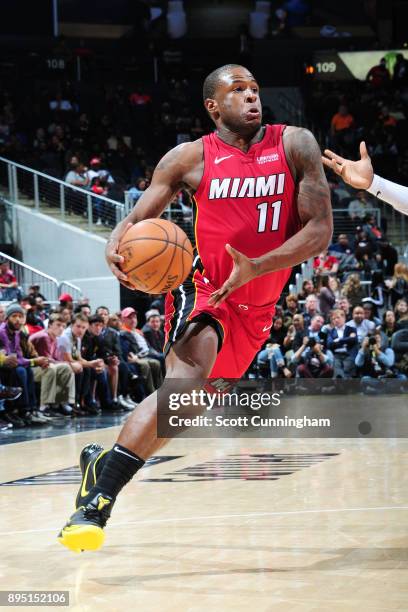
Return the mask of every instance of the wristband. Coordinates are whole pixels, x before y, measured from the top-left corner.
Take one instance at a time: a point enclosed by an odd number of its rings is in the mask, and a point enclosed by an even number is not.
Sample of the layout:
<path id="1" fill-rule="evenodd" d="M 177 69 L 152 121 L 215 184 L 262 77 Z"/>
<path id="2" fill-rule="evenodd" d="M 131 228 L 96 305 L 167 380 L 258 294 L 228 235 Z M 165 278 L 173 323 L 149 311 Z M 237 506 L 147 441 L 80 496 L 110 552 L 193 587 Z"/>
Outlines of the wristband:
<path id="1" fill-rule="evenodd" d="M 35 366 L 35 361 L 34 359 L 30 359 L 30 366 L 33 367 Z"/>

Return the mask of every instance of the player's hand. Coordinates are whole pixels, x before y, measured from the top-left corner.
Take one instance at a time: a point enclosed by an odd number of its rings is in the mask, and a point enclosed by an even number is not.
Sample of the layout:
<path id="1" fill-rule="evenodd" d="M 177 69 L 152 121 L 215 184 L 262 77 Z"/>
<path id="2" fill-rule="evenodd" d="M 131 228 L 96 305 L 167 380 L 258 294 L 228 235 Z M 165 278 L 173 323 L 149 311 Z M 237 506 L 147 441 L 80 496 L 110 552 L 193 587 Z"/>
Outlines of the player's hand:
<path id="1" fill-rule="evenodd" d="M 228 243 L 225 248 L 232 258 L 233 260 L 233 268 L 229 277 L 219 289 L 212 293 L 208 302 L 210 306 L 218 307 L 232 292 L 256 277 L 256 265 L 252 260 L 229 245 Z"/>
<path id="2" fill-rule="evenodd" d="M 105 251 L 105 256 L 109 267 L 111 271 L 114 275 L 118 279 L 120 283 L 129 289 L 134 290 L 135 288 L 128 282 L 128 278 L 126 274 L 117 265 L 124 262 L 124 258 L 118 254 L 118 250 L 119 244 L 121 238 L 125 233 L 133 225 L 129 222 L 118 235 L 113 239 L 109 239 Z"/>
<path id="3" fill-rule="evenodd" d="M 373 181 L 374 173 L 371 161 L 366 148 L 365 142 L 360 142 L 360 153 L 361 159 L 357 161 L 348 160 L 343 158 L 330 150 L 326 149 L 322 157 L 322 161 L 325 166 L 333 170 L 337 175 L 341 176 L 346 183 L 357 189 L 368 189 Z"/>

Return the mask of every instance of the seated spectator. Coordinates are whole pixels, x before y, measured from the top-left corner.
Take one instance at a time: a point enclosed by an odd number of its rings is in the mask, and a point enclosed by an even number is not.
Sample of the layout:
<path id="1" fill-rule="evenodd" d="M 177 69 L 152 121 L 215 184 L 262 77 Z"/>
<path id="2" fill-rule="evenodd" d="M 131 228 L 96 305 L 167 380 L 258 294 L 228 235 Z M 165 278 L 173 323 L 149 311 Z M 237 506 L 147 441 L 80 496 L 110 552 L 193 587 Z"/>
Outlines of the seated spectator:
<path id="1" fill-rule="evenodd" d="M 162 329 L 162 322 L 159 313 L 151 312 L 150 314 L 146 313 L 146 323 L 142 329 L 143 334 L 147 341 L 150 346 L 158 353 L 164 354 L 163 353 L 165 338 L 164 332 Z"/>
<path id="2" fill-rule="evenodd" d="M 314 270 L 315 274 L 332 273 L 338 272 L 339 262 L 338 258 L 333 256 L 328 253 L 328 249 L 327 251 L 322 252 L 319 256 L 315 257 L 313 265 Z"/>
<path id="3" fill-rule="evenodd" d="M 353 252 L 348 236 L 345 234 L 339 234 L 338 239 L 337 237 L 337 242 L 331 244 L 329 248 L 329 252 L 335 256 L 343 254 L 352 254 Z"/>
<path id="4" fill-rule="evenodd" d="M 286 328 L 291 325 L 293 320 L 293 316 L 298 312 L 298 297 L 294 294 L 290 294 L 285 298 L 286 308 L 283 312 L 284 320 L 284 325 Z"/>
<path id="5" fill-rule="evenodd" d="M 361 284 L 359 275 L 354 273 L 348 276 L 344 284 L 342 289 L 342 293 L 349 301 L 352 307 L 362 303 L 363 298 L 366 297 L 364 288 Z"/>
<path id="6" fill-rule="evenodd" d="M 343 311 L 347 321 L 350 319 L 352 315 L 352 308 L 350 303 L 347 297 L 343 296 L 340 296 L 336 302 L 336 308 L 337 308 Z"/>
<path id="7" fill-rule="evenodd" d="M 390 342 L 393 335 L 397 330 L 396 327 L 396 319 L 394 311 L 388 309 L 383 315 L 383 321 L 381 326 L 381 330 L 387 337 Z"/>
<path id="8" fill-rule="evenodd" d="M 307 296 L 305 301 L 304 308 L 303 313 L 302 311 L 304 321 L 304 325 L 307 327 L 310 323 L 312 319 L 319 311 L 319 301 L 316 295 L 311 294 Z"/>
<path id="9" fill-rule="evenodd" d="M 315 293 L 315 289 L 314 285 L 313 280 L 309 279 L 307 279 L 303 281 L 302 285 L 302 289 L 300 293 L 298 295 L 298 299 L 301 300 L 306 300 L 307 296 Z"/>
<path id="10" fill-rule="evenodd" d="M 331 312 L 331 322 L 333 326 L 328 332 L 327 343 L 327 348 L 334 354 L 334 378 L 349 378 L 353 376 L 354 372 L 354 361 L 358 346 L 357 335 L 356 331 L 350 326 L 346 324 L 346 319 L 343 310 L 337 309 Z"/>
<path id="11" fill-rule="evenodd" d="M 105 202 L 101 198 L 93 197 L 92 201 L 93 221 L 96 222 L 96 225 L 100 226 L 106 221 L 105 208 Z M 91 183 L 90 188 L 93 194 L 102 196 L 106 197 L 108 194 L 108 189 L 107 185 L 106 180 L 97 176 L 92 179 Z"/>
<path id="12" fill-rule="evenodd" d="M 118 381 L 112 380 L 112 376 L 110 376 L 111 389 L 113 402 L 123 406 L 127 410 L 132 410 L 137 406 L 137 402 L 133 401 L 130 395 L 129 382 L 131 376 L 131 372 L 123 356 L 120 340 L 120 319 L 116 315 L 111 316 L 108 307 L 101 306 L 96 309 L 96 314 L 103 320 L 103 327 L 99 337 L 99 341 L 102 351 L 105 356 L 105 363 L 109 364 L 109 357 L 114 357 L 118 364 Z M 119 323 L 119 328 L 115 329 L 114 322 Z"/>
<path id="13" fill-rule="evenodd" d="M 90 180 L 87 174 L 86 168 L 83 163 L 79 163 L 69 171 L 65 177 L 65 182 L 71 185 L 76 187 L 87 188 L 90 184 Z"/>
<path id="14" fill-rule="evenodd" d="M 76 402 L 76 406 L 72 416 L 82 416 L 86 414 L 99 414 L 99 408 L 91 404 L 85 402 L 89 400 L 90 386 L 90 378 L 91 370 L 95 370 L 96 373 L 101 373 L 104 369 L 104 364 L 102 359 L 97 358 L 89 360 L 82 357 L 83 345 L 83 339 L 89 326 L 89 322 L 87 317 L 80 312 L 74 316 L 71 326 L 64 331 L 62 335 L 58 338 L 58 354 L 60 359 L 69 363 L 75 375 Z"/>
<path id="15" fill-rule="evenodd" d="M 21 397 L 16 403 L 16 408 L 12 408 L 8 415 L 9 421 L 16 427 L 23 427 L 27 425 L 46 425 L 51 421 L 37 410 L 33 370 L 35 366 L 46 369 L 50 363 L 47 358 L 38 355 L 26 336 L 22 331 L 25 321 L 25 310 L 17 303 L 8 305 L 6 312 L 6 321 L 0 325 L 0 348 L 4 350 L 6 356 L 14 356 L 17 360 L 17 366 L 10 365 L 1 368 L 1 377 L 3 384 L 21 387 L 23 391 Z"/>
<path id="16" fill-rule="evenodd" d="M 334 146 L 341 149 L 350 147 L 354 140 L 354 131 L 355 123 L 354 118 L 349 111 L 347 107 L 344 104 L 339 106 L 338 111 L 331 119 L 331 133 Z"/>
<path id="17" fill-rule="evenodd" d="M 372 208 L 372 205 L 369 201 L 369 197 L 366 191 L 361 190 L 356 193 L 356 198 L 350 201 L 348 207 L 348 211 L 349 217 L 353 220 L 358 221 L 362 221 L 366 216 L 368 210 Z"/>
<path id="18" fill-rule="evenodd" d="M 358 262 L 362 262 L 365 257 L 372 258 L 374 253 L 374 246 L 367 236 L 366 232 L 361 229 L 362 228 L 357 228 L 356 240 L 355 245 L 355 256 Z"/>
<path id="19" fill-rule="evenodd" d="M 65 329 L 66 325 L 62 317 L 58 314 L 52 314 L 49 319 L 48 328 L 37 332 L 30 336 L 30 341 L 33 345 L 38 355 L 47 358 L 49 363 L 48 368 L 44 369 L 37 367 L 34 368 L 34 380 L 41 383 L 40 411 L 53 416 L 53 411 L 58 408 L 59 403 L 63 405 L 63 413 L 72 411 L 75 404 L 75 380 L 74 373 L 69 364 L 60 360 L 57 348 L 57 340 L 61 335 Z"/>
<path id="20" fill-rule="evenodd" d="M 135 182 L 129 189 L 127 193 L 130 201 L 133 206 L 134 206 L 143 193 L 148 187 L 148 182 L 144 177 L 139 177 Z"/>
<path id="21" fill-rule="evenodd" d="M 42 322 L 44 325 L 44 321 L 48 318 L 48 308 L 42 297 L 38 296 L 36 298 L 35 296 L 36 314 L 37 316 Z"/>
<path id="22" fill-rule="evenodd" d="M 33 297 L 35 298 L 39 297 L 40 298 L 45 302 L 46 300 L 45 296 L 40 292 L 40 285 L 35 284 L 29 287 L 28 295 Z"/>
<path id="23" fill-rule="evenodd" d="M 395 354 L 395 363 L 398 372 L 408 377 L 408 328 L 406 327 L 394 333 L 392 337 L 391 344 Z"/>
<path id="24" fill-rule="evenodd" d="M 404 298 L 408 298 L 408 266 L 401 262 L 394 265 L 394 273 L 392 279 L 386 281 L 386 286 L 390 289 L 391 301 L 394 308 L 397 302 L 397 301 Z"/>
<path id="25" fill-rule="evenodd" d="M 108 170 L 102 166 L 102 161 L 100 157 L 95 157 L 90 160 L 90 169 L 86 173 L 89 183 L 92 184 L 92 182 L 95 178 L 99 178 L 106 186 L 113 185 L 115 181 Z"/>
<path id="26" fill-rule="evenodd" d="M 364 339 L 355 359 L 355 364 L 361 377 L 361 381 L 365 390 L 373 390 L 378 389 L 378 380 L 391 377 L 396 378 L 405 379 L 405 376 L 401 374 L 394 369 L 395 355 L 393 349 L 388 347 L 388 339 L 379 331 L 374 334 Z"/>
<path id="27" fill-rule="evenodd" d="M 401 329 L 404 329 L 408 327 L 408 303 L 406 299 L 401 299 L 396 303 L 394 311 L 396 318 L 397 324 L 396 322 L 396 327 L 397 331 Z"/>
<path id="28" fill-rule="evenodd" d="M 375 245 L 374 248 L 375 252 L 377 249 L 376 245 L 378 240 L 382 240 L 384 236 L 382 230 L 377 227 L 377 222 L 375 216 L 371 214 L 365 216 L 363 230 L 366 234 L 368 239 Z"/>
<path id="29" fill-rule="evenodd" d="M 149 353 L 151 353 L 151 349 L 142 334 L 137 331 L 137 316 L 136 312 L 133 308 L 129 307 L 123 310 L 121 314 L 122 328 L 120 333 L 123 344 L 122 349 L 126 343 L 125 355 L 126 354 L 128 363 L 136 363 L 141 369 L 142 376 L 146 382 L 146 387 L 149 394 L 161 386 L 163 380 L 161 366 L 161 362 L 154 357 L 149 357 Z"/>
<path id="30" fill-rule="evenodd" d="M 291 377 L 292 375 L 291 371 L 286 367 L 284 358 L 282 353 L 283 341 L 286 336 L 283 325 L 283 318 L 276 314 L 274 317 L 269 339 L 262 350 L 257 354 L 257 363 L 260 373 L 265 372 L 267 377 L 275 378 L 280 377 Z"/>
<path id="31" fill-rule="evenodd" d="M 89 317 L 89 327 L 84 336 L 83 343 L 82 358 L 90 362 L 96 359 L 102 361 L 100 367 L 89 370 L 90 374 L 90 387 L 88 395 L 85 399 L 86 405 L 91 406 L 98 406 L 95 397 L 98 394 L 100 406 L 104 409 L 109 409 L 116 412 L 126 410 L 133 410 L 133 408 L 124 403 L 118 401 L 119 365 L 120 361 L 118 356 L 113 354 L 108 350 L 106 345 L 103 340 L 102 333 L 104 329 L 104 323 L 103 318 L 99 315 L 93 315 Z"/>
<path id="32" fill-rule="evenodd" d="M 21 299 L 20 304 L 26 312 L 26 318 L 25 331 L 30 335 L 42 330 L 44 327 L 43 319 L 38 315 L 37 310 L 37 306 L 36 299 L 31 296 L 25 296 Z"/>
<path id="33" fill-rule="evenodd" d="M 333 378 L 333 367 L 329 363 L 329 358 L 326 353 L 325 355 L 324 346 L 314 338 L 304 337 L 302 344 L 292 357 L 291 361 L 296 367 L 296 376 L 302 378 Z"/>
<path id="34" fill-rule="evenodd" d="M 304 335 L 304 319 L 302 314 L 296 313 L 293 318 L 293 323 L 289 327 L 286 335 L 283 342 L 283 346 L 284 350 L 288 352 L 295 351 L 299 348 L 302 343 Z"/>
<path id="35" fill-rule="evenodd" d="M 11 269 L 7 260 L 0 261 L 0 299 L 6 301 L 19 300 L 21 296 L 16 277 Z"/>
<path id="36" fill-rule="evenodd" d="M 384 308 L 384 294 L 385 288 L 383 272 L 381 271 L 373 271 L 371 278 L 371 287 L 370 296 L 362 299 L 363 304 L 370 303 L 373 307 L 374 314 L 377 318 L 378 314 L 378 310 Z"/>
<path id="37" fill-rule="evenodd" d="M 66 293 L 62 293 L 59 297 L 58 300 L 59 298 L 60 307 L 73 309 L 73 298 L 70 294 Z"/>
<path id="38" fill-rule="evenodd" d="M 374 311 L 374 305 L 368 302 L 364 302 L 363 304 L 364 318 L 369 321 L 373 323 L 376 327 L 381 325 L 381 320 L 377 317 L 375 316 Z"/>
<path id="39" fill-rule="evenodd" d="M 358 341 L 360 344 L 366 336 L 373 333 L 375 329 L 375 323 L 369 319 L 365 318 L 364 310 L 361 305 L 356 305 L 353 310 L 353 316 L 351 320 L 346 324 L 356 330 Z"/>
<path id="40" fill-rule="evenodd" d="M 369 71 L 366 77 L 366 81 L 370 84 L 373 89 L 383 89 L 389 86 L 390 80 L 390 74 L 386 66 L 386 62 L 385 58 L 381 58 L 380 63 L 372 67 Z"/>
<path id="41" fill-rule="evenodd" d="M 90 307 L 89 304 L 78 304 L 74 309 L 74 315 L 79 313 L 84 315 L 89 318 L 91 316 L 92 312 Z"/>
<path id="42" fill-rule="evenodd" d="M 319 310 L 322 315 L 326 318 L 329 314 L 329 312 L 333 309 L 337 299 L 339 298 L 339 284 L 335 276 L 329 276 L 325 275 L 319 278 L 320 282 L 320 290 L 318 295 L 319 303 Z"/>

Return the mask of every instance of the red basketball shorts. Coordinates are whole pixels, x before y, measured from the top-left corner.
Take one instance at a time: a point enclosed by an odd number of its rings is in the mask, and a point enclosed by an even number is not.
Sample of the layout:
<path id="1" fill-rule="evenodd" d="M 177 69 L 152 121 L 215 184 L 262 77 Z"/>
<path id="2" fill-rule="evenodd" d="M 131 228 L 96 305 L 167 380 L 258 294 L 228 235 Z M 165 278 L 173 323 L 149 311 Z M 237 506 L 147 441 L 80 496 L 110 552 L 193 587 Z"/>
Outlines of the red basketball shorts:
<path id="1" fill-rule="evenodd" d="M 210 375 L 211 378 L 241 378 L 251 364 L 257 353 L 269 336 L 274 312 L 274 306 L 252 306 L 248 304 L 238 304 L 233 301 L 233 295 L 217 308 L 208 305 L 208 300 L 215 289 L 197 268 L 191 276 L 174 291 L 167 294 L 165 305 L 165 355 L 170 349 L 172 344 L 176 342 L 182 335 L 190 322 L 197 320 L 207 322 L 216 329 L 219 339 L 218 355 Z"/>

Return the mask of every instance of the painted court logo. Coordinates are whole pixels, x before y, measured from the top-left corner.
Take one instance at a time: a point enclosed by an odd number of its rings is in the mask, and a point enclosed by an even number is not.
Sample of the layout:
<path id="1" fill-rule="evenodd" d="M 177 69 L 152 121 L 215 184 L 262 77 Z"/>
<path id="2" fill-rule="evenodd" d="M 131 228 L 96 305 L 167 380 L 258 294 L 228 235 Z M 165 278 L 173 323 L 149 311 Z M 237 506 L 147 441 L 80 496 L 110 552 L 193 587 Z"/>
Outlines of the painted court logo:
<path id="1" fill-rule="evenodd" d="M 263 164 L 272 162 L 279 161 L 279 155 L 278 153 L 274 153 L 272 154 L 260 156 L 256 158 L 257 163 L 262 165 Z"/>

